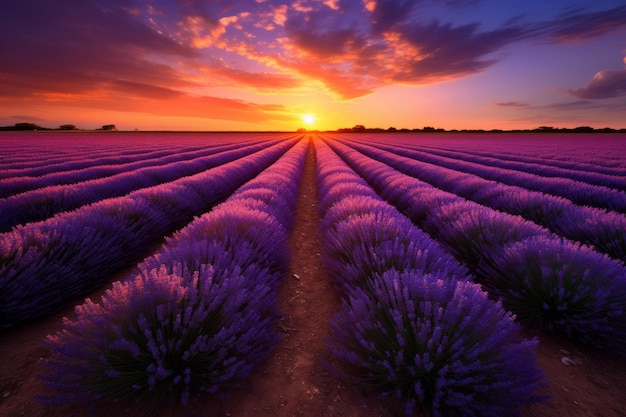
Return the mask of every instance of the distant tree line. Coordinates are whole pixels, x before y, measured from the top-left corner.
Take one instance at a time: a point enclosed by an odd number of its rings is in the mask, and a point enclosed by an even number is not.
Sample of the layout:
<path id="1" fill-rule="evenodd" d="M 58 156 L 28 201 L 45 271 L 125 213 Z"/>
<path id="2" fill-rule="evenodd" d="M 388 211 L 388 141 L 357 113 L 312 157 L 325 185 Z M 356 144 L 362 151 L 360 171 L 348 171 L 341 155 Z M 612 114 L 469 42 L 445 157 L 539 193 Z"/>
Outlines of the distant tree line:
<path id="1" fill-rule="evenodd" d="M 23 122 L 21 123 L 17 123 L 12 126 L 0 126 L 0 131 L 46 131 L 61 130 L 66 131 L 81 130 L 73 124 L 64 124 L 55 129 L 40 126 L 36 124 L 32 123 Z M 116 125 L 112 124 L 108 124 L 94 130 L 117 130 Z"/>
<path id="2" fill-rule="evenodd" d="M 581 126 L 573 128 L 559 128 L 548 126 L 543 126 L 533 129 L 519 129 L 509 130 L 493 129 L 489 130 L 477 129 L 463 129 L 459 130 L 455 129 L 449 130 L 427 126 L 420 128 L 415 128 L 411 129 L 390 127 L 386 129 L 377 127 L 373 128 L 368 128 L 361 124 L 358 124 L 351 128 L 340 128 L 335 131 L 345 133 L 354 132 L 358 133 L 369 132 L 384 133 L 421 132 L 433 133 L 440 132 L 486 133 L 593 133 L 626 133 L 626 128 L 616 129 L 607 127 L 598 129 L 588 126 Z M 68 131 L 81 130 L 73 124 L 64 124 L 55 129 L 51 128 L 43 127 L 33 123 L 22 122 L 11 126 L 0 126 L 0 131 L 50 131 L 57 130 Z M 116 124 L 107 124 L 92 130 L 103 131 L 117 131 Z M 309 131 L 301 127 L 297 132 L 304 132 Z"/>
<path id="3" fill-rule="evenodd" d="M 380 128 L 366 128 L 363 124 L 358 124 L 351 128 L 339 128 L 336 132 L 348 133 L 353 132 L 357 133 L 372 132 L 378 133 L 415 132 L 452 132 L 475 133 L 564 133 L 626 133 L 626 128 L 616 129 L 607 127 L 598 129 L 588 126 L 581 126 L 573 128 L 559 128 L 547 126 L 543 126 L 533 129 L 515 129 L 511 130 L 493 129 L 489 130 L 477 129 L 463 129 L 459 130 L 455 129 L 449 130 L 427 126 L 421 128 L 412 128 L 414 129 L 403 128 L 399 129 L 394 127 L 390 127 L 386 129 Z"/>

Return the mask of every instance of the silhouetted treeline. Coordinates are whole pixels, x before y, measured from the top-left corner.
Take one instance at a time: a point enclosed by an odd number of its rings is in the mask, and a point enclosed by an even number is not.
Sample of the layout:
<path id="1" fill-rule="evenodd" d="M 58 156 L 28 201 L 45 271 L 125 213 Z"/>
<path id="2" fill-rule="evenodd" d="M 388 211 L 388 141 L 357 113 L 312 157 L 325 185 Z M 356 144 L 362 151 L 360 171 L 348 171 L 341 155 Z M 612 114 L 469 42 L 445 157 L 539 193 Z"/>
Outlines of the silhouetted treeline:
<path id="1" fill-rule="evenodd" d="M 33 123 L 16 123 L 15 125 L 11 126 L 0 126 L 0 130 L 5 131 L 25 131 L 46 130 L 53 130 L 51 129 L 39 126 Z"/>
<path id="2" fill-rule="evenodd" d="M 354 132 L 359 133 L 370 132 L 379 133 L 386 132 L 390 133 L 405 132 L 425 132 L 429 133 L 446 132 L 479 133 L 626 133 L 626 128 L 616 129 L 607 127 L 598 129 L 588 126 L 581 126 L 573 128 L 559 128 L 544 126 L 533 129 L 515 129 L 511 130 L 493 129 L 489 130 L 479 129 L 455 129 L 449 130 L 427 126 L 422 128 L 415 128 L 411 129 L 390 127 L 386 129 L 380 128 L 367 128 L 363 125 L 358 124 L 351 128 L 339 128 L 336 132 L 347 133 Z"/>
<path id="3" fill-rule="evenodd" d="M 23 123 L 17 123 L 12 126 L 0 126 L 0 131 L 43 131 L 62 130 L 66 131 L 75 130 L 81 130 L 73 124 L 64 124 L 55 129 L 51 128 L 43 127 L 33 123 L 21 122 Z M 103 125 L 101 128 L 94 129 L 97 130 L 117 130 L 116 125 L 112 124 Z"/>
<path id="4" fill-rule="evenodd" d="M 547 126 L 543 126 L 533 129 L 517 129 L 509 130 L 493 129 L 489 130 L 479 129 L 453 129 L 449 130 L 427 126 L 420 128 L 415 128 L 411 129 L 390 127 L 386 129 L 376 127 L 372 128 L 368 128 L 363 125 L 359 124 L 351 128 L 339 128 L 335 132 L 347 133 L 354 132 L 358 133 L 371 132 L 380 133 L 425 132 L 429 133 L 446 132 L 477 133 L 626 133 L 626 128 L 616 129 L 607 127 L 603 128 L 595 128 L 588 126 L 581 126 L 573 128 L 559 128 Z M 66 131 L 77 130 L 82 130 L 71 124 L 64 124 L 56 128 L 43 127 L 33 123 L 23 122 L 10 126 L 0 126 L 0 131 L 45 131 L 62 130 Z M 105 131 L 113 131 L 117 130 L 116 125 L 112 124 L 108 124 L 92 130 Z M 309 130 L 302 128 L 297 130 L 304 132 Z"/>

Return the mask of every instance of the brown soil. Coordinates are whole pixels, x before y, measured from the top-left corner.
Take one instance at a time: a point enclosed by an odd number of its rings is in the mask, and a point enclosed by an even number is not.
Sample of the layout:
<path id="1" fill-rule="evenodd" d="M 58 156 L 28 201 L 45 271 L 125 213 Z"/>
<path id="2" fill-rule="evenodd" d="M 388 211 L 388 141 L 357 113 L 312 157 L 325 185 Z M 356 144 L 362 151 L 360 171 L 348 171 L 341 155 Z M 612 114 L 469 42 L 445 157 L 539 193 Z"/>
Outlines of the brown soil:
<path id="1" fill-rule="evenodd" d="M 280 291 L 282 318 L 279 324 L 283 337 L 273 353 L 261 364 L 254 375 L 226 400 L 216 404 L 206 404 L 207 415 L 230 416 L 292 416 L 313 417 L 336 416 L 392 417 L 374 393 L 365 393 L 341 380 L 325 369 L 324 363 L 335 364 L 326 348 L 324 340 L 330 333 L 329 319 L 338 308 L 340 300 L 337 293 L 329 282 L 321 264 L 318 232 L 319 216 L 316 210 L 317 197 L 314 155 L 311 148 L 308 155 L 297 208 L 297 216 L 290 242 L 292 250 L 292 265 Z M 549 335 L 529 332 L 525 336 L 541 338 L 536 352 L 539 366 L 550 382 L 545 391 L 551 398 L 546 402 L 526 407 L 522 410 L 522 417 L 626 417 L 626 358 L 589 351 L 568 340 Z M 36 375 L 38 360 L 50 353 L 41 341 L 61 327 L 63 316 L 71 316 L 74 308 L 68 308 L 59 314 L 0 334 L 0 417 L 56 417 L 68 415 L 68 408 L 43 408 L 33 397 L 41 388 Z M 118 417 L 119 412 L 102 413 L 106 417 Z M 163 416 L 181 415 L 164 411 Z M 101 292 L 93 295 L 92 299 L 99 299 Z M 80 411 L 71 415 L 81 416 Z"/>

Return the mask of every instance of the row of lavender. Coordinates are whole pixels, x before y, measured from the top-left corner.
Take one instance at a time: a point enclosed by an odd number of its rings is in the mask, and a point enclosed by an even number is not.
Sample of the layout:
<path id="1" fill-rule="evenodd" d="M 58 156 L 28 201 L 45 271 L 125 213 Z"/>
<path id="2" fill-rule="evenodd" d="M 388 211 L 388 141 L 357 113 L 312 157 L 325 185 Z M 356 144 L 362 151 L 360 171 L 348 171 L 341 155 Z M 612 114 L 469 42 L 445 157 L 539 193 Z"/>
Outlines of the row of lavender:
<path id="1" fill-rule="evenodd" d="M 82 404 L 92 411 L 118 403 L 124 406 L 133 405 L 134 415 L 152 415 L 164 406 L 186 407 L 195 399 L 208 394 L 218 396 L 247 376 L 277 341 L 278 286 L 289 265 L 288 234 L 294 219 L 295 206 L 308 140 L 302 140 L 279 160 L 236 191 L 231 197 L 172 236 L 160 250 L 140 264 L 135 272 L 122 282 L 115 283 L 98 304 L 88 300 L 76 308 L 76 320 L 65 320 L 64 328 L 48 340 L 53 355 L 44 362 L 43 382 L 51 391 L 39 399 L 46 404 Z"/>
<path id="2" fill-rule="evenodd" d="M 63 163 L 51 164 L 46 161 L 40 161 L 37 169 L 17 170 L 8 170 L 10 165 L 2 164 L 3 172 L 14 171 L 12 176 L 0 179 L 0 199 L 28 191 L 57 185 L 72 184 L 111 176 L 147 167 L 161 166 L 175 162 L 189 160 L 219 152 L 245 146 L 250 143 L 228 143 L 226 144 L 214 144 L 210 146 L 180 146 L 167 150 L 150 151 L 146 149 L 142 152 L 135 152 L 130 155 L 107 156 L 103 157 L 97 154 L 79 155 L 70 155 L 66 157 Z M 38 172 L 42 170 L 46 173 Z"/>
<path id="3" fill-rule="evenodd" d="M 517 315 L 519 321 L 529 326 L 556 331 L 594 347 L 626 354 L 626 269 L 622 263 L 592 249 L 558 236 L 523 218 L 503 213 L 467 200 L 402 173 L 343 144 L 328 140 L 332 148 L 375 188 L 386 200 L 392 203 L 439 242 L 474 273 L 480 282 L 494 298 L 501 299 L 505 307 Z"/>
<path id="4" fill-rule="evenodd" d="M 71 136 L 66 133 L 54 134 L 36 134 L 25 132 L 3 132 L 0 136 L 3 151 L 0 157 L 0 179 L 24 176 L 40 176 L 52 173 L 86 168 L 96 166 L 132 162 L 144 156 L 149 157 L 156 157 L 206 147 L 206 143 L 186 140 L 165 141 L 160 135 L 138 135 L 123 133 L 112 135 L 95 135 L 87 133 L 72 134 Z M 67 145 L 71 140 L 71 146 Z"/>
<path id="5" fill-rule="evenodd" d="M 518 326 L 500 304 L 490 300 L 477 284 L 471 283 L 467 270 L 407 218 L 379 197 L 369 185 L 350 168 L 321 140 L 316 145 L 320 202 L 323 257 L 331 278 L 342 291 L 342 305 L 334 320 L 330 348 L 343 365 L 339 372 L 350 380 L 381 391 L 394 404 L 402 403 L 404 413 L 411 416 L 417 408 L 435 416 L 464 415 L 499 416 L 520 414 L 520 404 L 540 399 L 532 393 L 542 384 L 542 373 L 536 368 L 533 350 L 537 342 L 520 339 Z"/>
<path id="6" fill-rule="evenodd" d="M 626 169 L 615 167 L 601 167 L 583 162 L 574 161 L 552 165 L 555 161 L 538 158 L 521 158 L 517 156 L 485 151 L 478 153 L 467 150 L 444 149 L 436 147 L 418 147 L 405 144 L 401 146 L 411 150 L 420 150 L 424 152 L 446 158 L 454 159 L 486 166 L 527 173 L 543 177 L 554 177 L 567 178 L 589 184 L 621 190 L 626 190 Z M 367 143 L 375 145 L 372 141 Z"/>
<path id="7" fill-rule="evenodd" d="M 360 152 L 386 164 L 404 173 L 417 178 L 443 190 L 494 209 L 521 216 L 533 222 L 546 227 L 556 233 L 569 239 L 590 245 L 618 260 L 626 261 L 626 215 L 597 208 L 577 205 L 567 199 L 502 183 L 459 171 L 401 156 L 395 153 L 385 151 L 377 147 L 357 143 L 353 141 L 348 144 Z"/>
<path id="8" fill-rule="evenodd" d="M 440 156 L 425 151 L 378 143 L 377 148 L 387 150 L 414 160 L 471 174 L 487 179 L 500 182 L 506 184 L 519 186 L 529 190 L 537 191 L 566 198 L 577 204 L 586 205 L 622 212 L 626 212 L 626 193 L 621 189 L 615 189 L 604 186 L 593 185 L 586 182 L 573 180 L 568 178 L 554 177 L 546 177 L 517 170 L 501 168 L 463 160 Z M 623 177 L 620 183 L 623 187 Z"/>
<path id="9" fill-rule="evenodd" d="M 258 142 L 245 146 L 227 145 L 226 148 L 215 147 L 185 155 L 172 163 L 160 160 L 158 165 L 140 168 L 97 179 L 82 180 L 82 170 L 72 175 L 71 184 L 50 186 L 11 196 L 0 200 L 0 212 L 3 216 L 0 220 L 0 232 L 6 232 L 16 225 L 43 220 L 61 212 L 72 210 L 91 203 L 110 198 L 122 196 L 137 190 L 155 186 L 199 173 L 257 152 L 281 141 L 279 140 L 265 142 Z"/>
<path id="10" fill-rule="evenodd" d="M 147 254 L 151 246 L 159 243 L 163 237 L 188 223 L 192 218 L 205 212 L 232 193 L 235 189 L 260 173 L 294 145 L 295 140 L 284 140 L 272 146 L 267 146 L 255 153 L 197 174 L 152 187 L 141 189 L 121 197 L 102 200 L 75 210 L 61 213 L 44 221 L 18 226 L 10 232 L 0 234 L 0 329 L 14 326 L 23 321 L 50 314 L 75 297 L 85 295 L 97 288 L 116 271 L 132 264 Z"/>
<path id="11" fill-rule="evenodd" d="M 432 135 L 431 140 L 427 140 L 427 135 L 399 135 L 393 138 L 393 144 L 404 145 L 414 147 L 453 151 L 496 158 L 501 160 L 534 163 L 568 169 L 601 173 L 620 176 L 626 175 L 626 169 L 624 141 L 626 135 L 622 134 L 610 135 L 579 135 L 563 134 L 546 136 L 541 134 L 525 134 L 521 135 L 501 134 L 482 134 L 462 135 L 453 134 L 449 135 Z M 385 141 L 380 135 L 369 135 L 362 138 L 376 142 Z"/>

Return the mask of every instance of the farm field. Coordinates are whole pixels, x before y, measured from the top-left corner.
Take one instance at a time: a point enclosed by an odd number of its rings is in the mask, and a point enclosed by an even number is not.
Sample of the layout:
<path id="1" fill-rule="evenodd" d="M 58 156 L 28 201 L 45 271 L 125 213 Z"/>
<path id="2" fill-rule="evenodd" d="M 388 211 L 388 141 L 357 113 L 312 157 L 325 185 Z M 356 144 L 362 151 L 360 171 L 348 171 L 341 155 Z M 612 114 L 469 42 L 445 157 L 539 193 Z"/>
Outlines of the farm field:
<path id="1" fill-rule="evenodd" d="M 626 406 L 626 136 L 620 135 L 269 133 L 54 133 L 0 133 L 0 416 L 40 416 L 85 415 L 81 402 L 103 416 L 128 415 L 313 416 L 488 415 L 624 417 Z M 211 376 L 194 380 L 198 368 L 207 369 Z M 171 409 L 156 400 L 165 398 L 177 404 Z M 211 392 L 193 402 L 197 391 Z M 549 398 L 525 403 L 535 395 Z"/>

